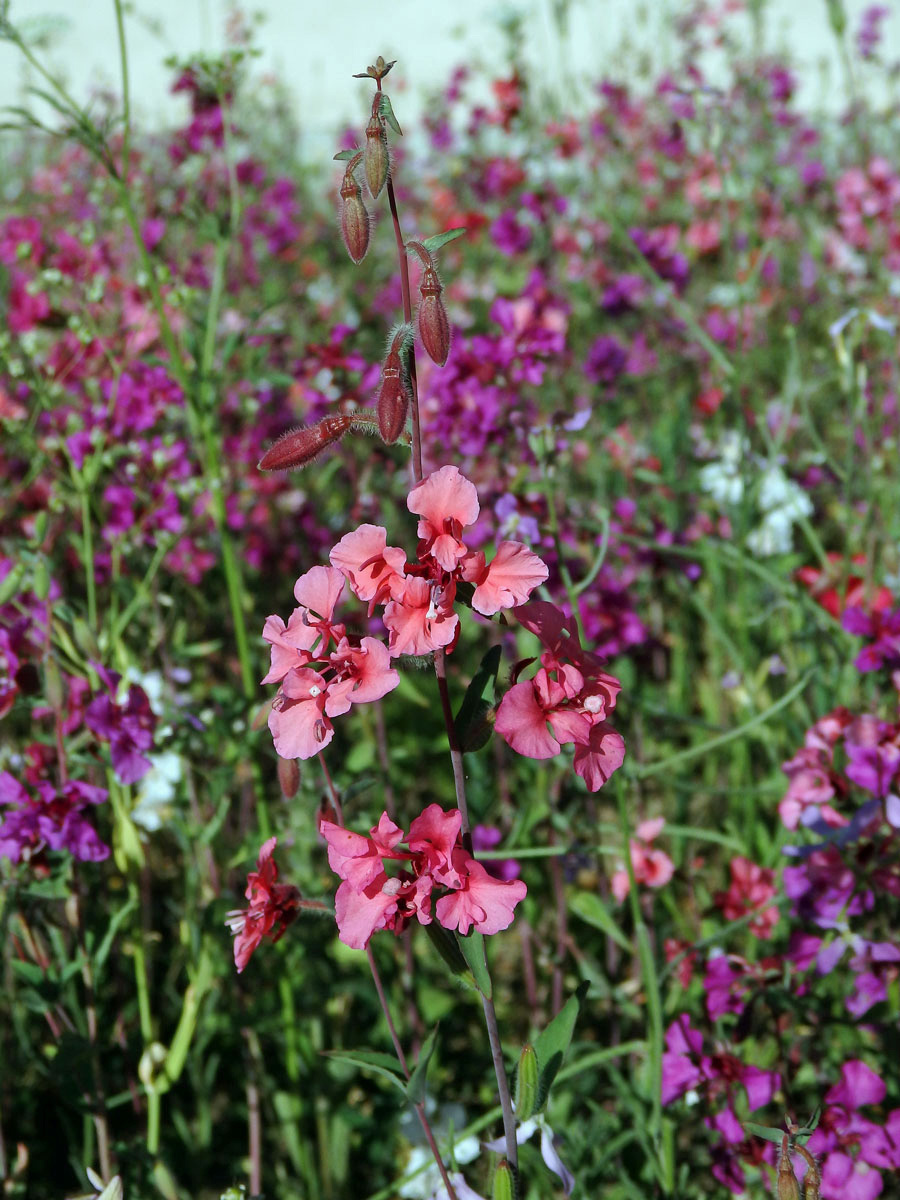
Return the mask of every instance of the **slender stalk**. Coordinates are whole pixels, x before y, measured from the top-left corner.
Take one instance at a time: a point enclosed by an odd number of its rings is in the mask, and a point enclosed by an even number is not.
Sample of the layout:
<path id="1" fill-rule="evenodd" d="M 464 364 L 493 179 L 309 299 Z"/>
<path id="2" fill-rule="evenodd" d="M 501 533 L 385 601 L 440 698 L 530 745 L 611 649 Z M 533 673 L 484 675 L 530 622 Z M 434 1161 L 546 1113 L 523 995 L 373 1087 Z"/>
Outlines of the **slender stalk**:
<path id="1" fill-rule="evenodd" d="M 122 0 L 114 0 L 120 61 L 123 113 L 122 178 L 127 181 L 129 170 L 131 114 L 130 99 L 130 84 L 128 59 L 124 25 L 124 17 Z"/>
<path id="2" fill-rule="evenodd" d="M 93 545 L 89 495 L 83 484 L 80 488 L 83 554 L 88 606 L 88 619 L 91 630 L 96 632 L 97 622 L 96 584 L 94 576 Z"/>
<path id="3" fill-rule="evenodd" d="M 390 1009 L 371 946 L 367 944 L 366 951 L 367 957 L 378 997 L 390 1034 L 396 1055 L 407 1081 L 411 1078 L 405 1055 L 391 1016 Z M 418 1116 L 425 1137 L 435 1161 L 450 1200 L 457 1200 L 457 1195 L 446 1169 L 425 1111 L 424 1102 L 413 1105 Z"/>
<path id="4" fill-rule="evenodd" d="M 482 995 L 482 1002 L 500 1101 L 506 1146 L 506 1158 L 513 1170 L 518 1173 L 518 1148 L 516 1140 L 516 1125 L 511 1094 L 502 1054 L 502 1049 L 495 1009 L 492 1000 Z"/>
<path id="5" fill-rule="evenodd" d="M 386 185 L 398 256 L 404 317 L 406 323 L 412 323 L 412 309 L 408 259 L 403 238 L 392 179 L 389 172 Z M 409 354 L 409 367 L 410 387 L 412 395 L 411 413 L 412 423 L 412 455 L 411 466 L 413 482 L 418 484 L 423 477 L 421 434 L 415 354 L 414 345 Z M 381 79 L 377 81 L 377 90 L 381 92 Z"/>
<path id="6" fill-rule="evenodd" d="M 465 776 L 462 751 L 458 738 L 449 693 L 446 671 L 446 657 L 444 649 L 440 648 L 434 654 L 434 664 L 447 735 L 453 772 L 457 805 L 462 817 L 461 830 L 463 841 L 471 854 L 472 846 L 465 787 Z"/>

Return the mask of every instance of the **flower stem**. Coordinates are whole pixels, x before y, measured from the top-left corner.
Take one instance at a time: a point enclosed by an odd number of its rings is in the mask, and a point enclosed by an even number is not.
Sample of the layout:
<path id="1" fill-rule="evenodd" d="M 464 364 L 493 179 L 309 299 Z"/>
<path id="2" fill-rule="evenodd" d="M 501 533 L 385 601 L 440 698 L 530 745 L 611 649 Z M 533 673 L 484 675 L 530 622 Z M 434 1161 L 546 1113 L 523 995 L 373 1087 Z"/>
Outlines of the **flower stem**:
<path id="1" fill-rule="evenodd" d="M 514 1172 L 518 1173 L 518 1161 L 515 1119 L 507 1075 L 503 1060 L 500 1036 L 493 1000 L 482 994 L 482 1001 L 501 1107 L 506 1147 L 506 1158 Z"/>
<path id="2" fill-rule="evenodd" d="M 367 944 L 366 953 L 376 990 L 398 1060 L 405 1077 L 409 1081 L 410 1073 L 404 1051 L 393 1022 L 389 1006 L 371 946 Z M 420 1121 L 425 1137 L 435 1161 L 450 1200 L 457 1200 L 457 1196 L 444 1164 L 432 1130 L 425 1111 L 424 1103 L 418 1102 L 414 1107 Z"/>

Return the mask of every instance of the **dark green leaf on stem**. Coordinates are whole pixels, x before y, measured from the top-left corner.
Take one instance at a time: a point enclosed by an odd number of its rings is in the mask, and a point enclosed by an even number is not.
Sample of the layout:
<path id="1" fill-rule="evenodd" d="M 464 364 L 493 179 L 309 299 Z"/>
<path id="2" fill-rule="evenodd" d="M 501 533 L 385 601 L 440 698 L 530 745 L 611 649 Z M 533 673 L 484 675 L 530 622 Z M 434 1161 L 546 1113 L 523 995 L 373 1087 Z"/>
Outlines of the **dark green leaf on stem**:
<path id="1" fill-rule="evenodd" d="M 465 937 L 457 935 L 457 943 L 472 972 L 478 991 L 489 1001 L 492 997 L 492 984 L 487 965 L 486 954 L 483 935 L 474 931 Z"/>
<path id="2" fill-rule="evenodd" d="M 480 665 L 469 685 L 454 722 L 460 744 L 465 751 L 480 749 L 490 738 L 490 726 L 486 726 L 487 736 L 481 737 L 473 736 L 482 732 L 482 727 L 486 725 L 485 718 L 489 705 L 485 705 L 484 696 L 489 685 L 494 688 L 501 659 L 501 646 L 492 646 L 483 657 Z"/>
<path id="3" fill-rule="evenodd" d="M 324 1052 L 324 1056 L 336 1062 L 344 1062 L 372 1072 L 386 1079 L 397 1087 L 401 1092 L 406 1093 L 406 1084 L 399 1072 L 397 1061 L 389 1055 L 380 1052 L 368 1051 L 332 1051 Z"/>
<path id="4" fill-rule="evenodd" d="M 571 997 L 542 1033 L 534 1040 L 533 1045 L 540 1071 L 537 1106 L 538 1111 L 545 1106 L 553 1081 L 563 1062 L 565 1054 L 571 1041 L 579 1012 L 589 985 L 584 980 L 577 988 L 575 995 Z"/>
<path id="5" fill-rule="evenodd" d="M 406 1089 L 409 1100 L 414 1106 L 424 1102 L 428 1067 L 436 1045 L 436 1038 L 438 1026 L 435 1027 L 422 1045 L 417 1063 L 410 1076 Z"/>

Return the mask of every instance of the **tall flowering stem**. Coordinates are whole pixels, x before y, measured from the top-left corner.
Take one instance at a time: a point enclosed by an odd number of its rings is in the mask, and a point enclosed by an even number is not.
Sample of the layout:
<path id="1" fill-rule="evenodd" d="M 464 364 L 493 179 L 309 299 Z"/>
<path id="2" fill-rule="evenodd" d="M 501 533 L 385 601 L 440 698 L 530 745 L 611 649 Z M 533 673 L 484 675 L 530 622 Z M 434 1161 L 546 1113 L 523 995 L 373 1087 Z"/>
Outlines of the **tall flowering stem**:
<path id="1" fill-rule="evenodd" d="M 408 259 L 402 233 L 393 182 L 389 171 L 387 178 L 387 193 L 394 231 L 399 263 L 404 320 L 408 325 L 412 320 L 412 309 Z M 423 475 L 422 450 L 415 353 L 415 346 L 409 350 L 408 367 L 411 396 L 412 446 L 411 470 L 414 483 L 422 482 Z M 377 92 L 381 93 L 381 78 L 376 79 Z"/>

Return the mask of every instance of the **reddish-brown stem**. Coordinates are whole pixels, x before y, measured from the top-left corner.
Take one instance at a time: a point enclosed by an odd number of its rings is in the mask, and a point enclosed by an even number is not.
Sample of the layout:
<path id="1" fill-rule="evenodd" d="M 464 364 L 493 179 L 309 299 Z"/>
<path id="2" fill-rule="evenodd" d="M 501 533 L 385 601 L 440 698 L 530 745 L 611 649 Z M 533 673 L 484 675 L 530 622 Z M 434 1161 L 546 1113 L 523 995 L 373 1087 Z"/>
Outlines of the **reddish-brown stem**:
<path id="1" fill-rule="evenodd" d="M 367 946 L 366 951 L 369 964 L 378 997 L 389 1031 L 397 1058 L 406 1079 L 410 1080 L 410 1073 L 404 1051 L 392 1019 L 388 1002 L 371 947 Z M 456 1193 L 445 1167 L 422 1102 L 414 1105 L 427 1142 L 439 1171 L 450 1200 L 457 1200 Z"/>
<path id="2" fill-rule="evenodd" d="M 459 743 L 449 693 L 446 671 L 446 657 L 444 649 L 440 648 L 434 654 L 434 664 L 450 752 L 457 805 L 462 817 L 461 832 L 464 845 L 469 852 L 473 852 L 467 807 L 462 749 Z"/>
<path id="3" fill-rule="evenodd" d="M 412 305 L 408 261 L 401 228 L 392 178 L 389 173 L 387 180 L 387 191 L 397 248 L 401 282 L 401 289 L 405 323 L 412 323 Z M 408 366 L 411 395 L 412 441 L 411 471 L 414 485 L 423 479 L 421 435 L 419 412 L 415 350 L 414 344 L 409 353 Z M 378 92 L 382 91 L 380 78 L 377 82 Z"/>
<path id="4" fill-rule="evenodd" d="M 344 821 L 342 808 L 337 791 L 324 758 L 324 755 L 320 753 L 318 756 L 319 763 L 324 777 L 331 801 L 337 817 L 337 822 L 340 826 L 344 826 Z"/>

